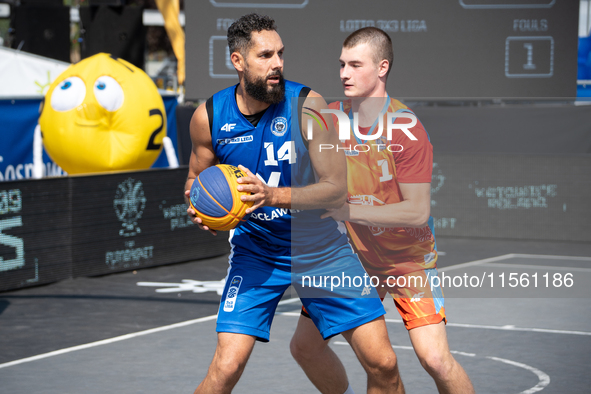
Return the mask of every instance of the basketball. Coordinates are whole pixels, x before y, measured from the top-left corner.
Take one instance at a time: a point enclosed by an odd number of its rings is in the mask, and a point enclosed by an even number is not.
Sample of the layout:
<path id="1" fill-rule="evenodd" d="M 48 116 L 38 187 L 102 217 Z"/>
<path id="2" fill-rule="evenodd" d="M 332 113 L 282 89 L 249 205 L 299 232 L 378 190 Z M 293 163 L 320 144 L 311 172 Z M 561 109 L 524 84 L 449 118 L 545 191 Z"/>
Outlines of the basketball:
<path id="1" fill-rule="evenodd" d="M 201 218 L 203 224 L 213 230 L 227 231 L 236 227 L 246 221 L 243 217 L 246 213 L 246 209 L 253 205 L 253 201 L 245 202 L 241 201 L 240 197 L 251 193 L 246 192 L 241 192 L 237 190 L 238 183 L 237 179 L 246 176 L 246 173 L 234 166 L 222 164 L 210 167 L 200 173 L 198 177 L 193 182 L 190 193 L 190 205 L 195 210 L 197 217 Z"/>

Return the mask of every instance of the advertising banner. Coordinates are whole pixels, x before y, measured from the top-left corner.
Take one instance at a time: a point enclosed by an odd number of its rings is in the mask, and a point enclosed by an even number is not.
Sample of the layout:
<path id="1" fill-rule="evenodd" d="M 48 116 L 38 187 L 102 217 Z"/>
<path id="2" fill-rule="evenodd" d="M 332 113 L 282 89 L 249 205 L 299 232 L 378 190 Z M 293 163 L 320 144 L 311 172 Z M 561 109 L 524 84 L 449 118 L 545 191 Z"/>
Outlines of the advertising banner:
<path id="1" fill-rule="evenodd" d="M 0 291 L 48 283 L 73 277 L 99 275 L 154 266 L 188 261 L 225 254 L 229 251 L 227 239 L 221 234 L 215 237 L 193 225 L 188 218 L 182 192 L 187 173 L 186 167 L 174 170 L 151 170 L 104 175 L 4 182 L 0 186 Z"/>

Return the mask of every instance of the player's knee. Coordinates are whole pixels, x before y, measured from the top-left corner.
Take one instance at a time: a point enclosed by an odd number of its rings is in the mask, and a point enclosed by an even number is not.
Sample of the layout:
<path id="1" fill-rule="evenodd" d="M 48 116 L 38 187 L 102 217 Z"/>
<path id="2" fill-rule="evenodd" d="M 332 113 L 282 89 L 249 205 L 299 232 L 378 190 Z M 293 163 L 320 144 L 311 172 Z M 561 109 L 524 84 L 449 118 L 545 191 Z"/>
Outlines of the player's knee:
<path id="1" fill-rule="evenodd" d="M 306 362 L 306 361 L 314 358 L 321 349 L 311 346 L 308 342 L 303 340 L 298 336 L 294 335 L 291 340 L 290 345 L 290 351 L 293 358 L 299 363 Z"/>
<path id="2" fill-rule="evenodd" d="M 397 360 L 396 354 L 392 351 L 387 354 L 380 357 L 374 357 L 366 362 L 366 369 L 368 374 L 379 380 L 395 380 L 399 379 Z"/>
<path id="3" fill-rule="evenodd" d="M 450 353 L 431 352 L 424 356 L 420 360 L 421 364 L 426 371 L 432 376 L 437 378 L 441 380 L 448 380 L 448 379 L 455 364 L 455 360 Z"/>
<path id="4" fill-rule="evenodd" d="M 218 384 L 219 386 L 223 387 L 238 381 L 246 365 L 246 360 L 242 360 L 230 355 L 223 357 L 218 357 L 215 361 L 214 368 L 215 366 L 214 375 L 214 379 Z"/>

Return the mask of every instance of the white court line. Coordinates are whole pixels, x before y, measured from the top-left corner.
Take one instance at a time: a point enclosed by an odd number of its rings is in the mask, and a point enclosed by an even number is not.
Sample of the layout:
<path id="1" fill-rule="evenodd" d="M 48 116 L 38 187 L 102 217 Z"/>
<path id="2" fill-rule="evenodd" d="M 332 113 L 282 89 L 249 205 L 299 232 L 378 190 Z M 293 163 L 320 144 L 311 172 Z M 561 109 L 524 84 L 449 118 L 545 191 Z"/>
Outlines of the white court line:
<path id="1" fill-rule="evenodd" d="M 552 266 L 533 265 L 523 264 L 498 263 L 485 263 L 483 264 L 490 267 L 511 268 L 519 268 L 532 269 L 552 271 L 552 270 L 557 271 L 562 271 L 583 272 L 591 272 L 591 268 L 568 267 Z"/>
<path id="2" fill-rule="evenodd" d="M 560 330 L 537 328 L 524 328 L 511 325 L 500 326 L 484 325 L 453 323 L 447 323 L 446 326 L 455 327 L 469 328 L 486 329 L 506 331 L 536 332 L 541 333 L 563 334 L 574 335 L 591 336 L 591 332 L 578 331 Z M 301 314 L 298 312 L 281 312 L 276 314 L 279 315 L 297 317 Z M 400 319 L 394 319 L 386 318 L 385 321 L 391 323 L 397 323 L 401 324 L 404 322 Z"/>
<path id="3" fill-rule="evenodd" d="M 499 256 L 485 259 L 472 261 L 473 262 L 462 263 L 450 266 L 439 268 L 436 269 L 440 272 L 444 272 L 463 268 L 468 267 L 480 265 L 487 263 L 495 262 L 510 259 L 515 257 L 515 254 L 508 254 Z"/>
<path id="4" fill-rule="evenodd" d="M 202 322 L 212 320 L 217 318 L 217 314 L 196 319 L 129 334 L 108 339 L 63 349 L 0 364 L 0 369 L 24 363 L 38 360 L 71 352 L 108 344 L 133 338 L 159 332 L 186 326 Z M 528 258 L 545 258 L 544 255 L 508 254 L 500 256 L 445 267 L 437 270 L 442 272 L 499 261 L 505 260 L 517 257 Z M 591 335 L 590 333 L 574 331 L 551 330 L 531 328 L 532 329 L 515 327 L 510 329 L 496 326 L 483 326 L 453 323 L 448 323 L 449 326 L 455 326 L 473 328 L 483 328 L 522 331 L 528 331 L 552 333 L 562 334 Z M 591 258 L 566 256 L 549 256 L 548 258 L 556 259 L 559 258 L 564 259 L 591 260 Z M 278 302 L 280 305 L 287 304 L 299 301 L 299 297 Z M 392 319 L 386 319 L 386 321 L 399 322 Z M 288 311 L 280 314 L 285 314 L 289 316 Z M 294 315 L 299 315 L 299 313 L 294 313 Z"/>
<path id="5" fill-rule="evenodd" d="M 513 257 L 518 258 L 522 258 L 543 259 L 566 260 L 586 261 L 590 261 L 591 263 L 591 257 L 577 256 L 570 256 L 548 255 L 525 254 L 512 254 Z"/>
<path id="6" fill-rule="evenodd" d="M 520 394 L 532 394 L 539 391 L 543 390 L 550 382 L 550 376 L 544 372 L 536 368 L 526 364 L 521 363 L 506 359 L 495 357 L 489 356 L 485 356 L 485 358 L 504 363 L 525 369 L 533 373 L 538 376 L 539 381 L 536 385 L 526 390 L 519 393 Z M 471 357 L 475 357 L 477 355 L 473 353 L 468 353 L 457 351 L 449 351 L 452 353 Z M 392 345 L 393 349 L 414 350 L 413 346 L 402 346 Z M 348 342 L 339 341 L 335 341 L 333 345 L 341 345 L 350 346 Z"/>
<path id="7" fill-rule="evenodd" d="M 591 257 L 571 256 L 546 255 L 524 254 L 519 254 L 511 253 L 503 255 L 465 263 L 458 264 L 446 267 L 438 268 L 438 272 L 443 272 L 447 271 L 460 269 L 462 268 L 481 265 L 516 258 L 546 259 L 560 260 L 591 261 Z"/>
<path id="8" fill-rule="evenodd" d="M 156 328 L 120 336 L 108 339 L 58 350 L 34 356 L 0 364 L 0 369 L 23 363 L 34 361 L 62 354 L 94 347 L 121 341 L 158 332 L 165 331 L 198 323 L 215 319 L 218 315 L 214 315 L 205 317 Z"/>
<path id="9" fill-rule="evenodd" d="M 542 371 L 536 368 L 530 366 L 526 364 L 520 363 L 510 360 L 500 358 L 496 357 L 487 356 L 487 358 L 505 363 L 511 365 L 523 368 L 532 372 L 537 375 L 539 380 L 538 384 L 527 390 L 523 391 L 518 394 L 532 394 L 539 391 L 543 390 L 550 382 L 550 376 Z"/>
<path id="10" fill-rule="evenodd" d="M 108 339 L 72 347 L 62 349 L 34 356 L 0 364 L 0 369 L 24 363 L 38 360 L 50 357 L 81 350 L 117 342 L 133 338 L 169 330 L 207 321 L 213 320 L 217 318 L 217 314 L 200 318 L 151 329 L 134 333 L 124 335 Z M 298 298 L 294 298 L 283 301 L 279 301 L 279 305 L 292 303 L 298 301 Z"/>
<path id="11" fill-rule="evenodd" d="M 541 333 L 563 334 L 568 335 L 574 335 L 591 336 L 591 332 L 580 331 L 558 330 L 552 329 L 534 328 L 518 327 L 511 325 L 500 326 L 484 325 L 471 324 L 455 323 L 447 323 L 446 326 L 454 327 L 469 328 L 486 329 L 506 331 L 534 332 Z M 402 324 L 404 321 L 397 319 L 388 319 L 388 318 L 384 321 L 391 323 L 398 323 Z"/>

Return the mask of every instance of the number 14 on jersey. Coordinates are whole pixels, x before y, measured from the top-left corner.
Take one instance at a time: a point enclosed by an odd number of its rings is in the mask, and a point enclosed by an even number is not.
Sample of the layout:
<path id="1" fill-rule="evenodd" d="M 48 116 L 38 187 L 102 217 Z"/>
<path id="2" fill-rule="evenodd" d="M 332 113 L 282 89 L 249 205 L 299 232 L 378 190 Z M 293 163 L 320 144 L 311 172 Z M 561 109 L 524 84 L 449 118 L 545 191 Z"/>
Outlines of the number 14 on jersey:
<path id="1" fill-rule="evenodd" d="M 278 166 L 280 161 L 288 161 L 289 164 L 295 164 L 297 158 L 294 141 L 285 141 L 277 151 L 275 155 L 275 148 L 273 142 L 264 142 L 264 148 L 266 152 L 266 159 L 264 162 L 265 166 Z M 260 174 L 256 174 L 257 177 L 266 184 L 271 187 L 278 187 L 280 179 L 281 173 L 280 171 L 272 171 L 267 181 Z"/>

